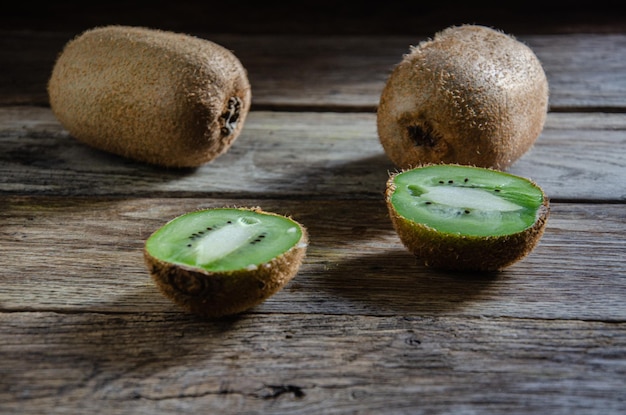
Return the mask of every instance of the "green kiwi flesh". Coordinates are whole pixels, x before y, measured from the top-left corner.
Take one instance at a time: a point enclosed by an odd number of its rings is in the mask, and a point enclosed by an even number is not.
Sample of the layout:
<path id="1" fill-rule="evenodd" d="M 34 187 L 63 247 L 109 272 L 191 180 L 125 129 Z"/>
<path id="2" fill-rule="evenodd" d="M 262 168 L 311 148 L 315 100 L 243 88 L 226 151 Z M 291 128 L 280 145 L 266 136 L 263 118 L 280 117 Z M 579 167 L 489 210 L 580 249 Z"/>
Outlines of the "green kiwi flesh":
<path id="1" fill-rule="evenodd" d="M 387 182 L 386 201 L 393 226 L 406 248 L 423 260 L 425 265 L 440 269 L 479 271 L 495 271 L 500 270 L 522 259 L 532 251 L 543 234 L 549 213 L 549 202 L 542 189 L 529 179 L 488 168 L 447 164 L 424 166 L 392 174 Z"/>
<path id="2" fill-rule="evenodd" d="M 150 273 L 162 293 L 180 306 L 193 313 L 208 317 L 217 317 L 239 313 L 259 304 L 277 292 L 295 276 L 305 255 L 308 240 L 307 231 L 302 225 L 290 218 L 256 208 L 212 208 L 188 213 L 175 218 L 153 233 L 145 242 L 144 257 Z"/>

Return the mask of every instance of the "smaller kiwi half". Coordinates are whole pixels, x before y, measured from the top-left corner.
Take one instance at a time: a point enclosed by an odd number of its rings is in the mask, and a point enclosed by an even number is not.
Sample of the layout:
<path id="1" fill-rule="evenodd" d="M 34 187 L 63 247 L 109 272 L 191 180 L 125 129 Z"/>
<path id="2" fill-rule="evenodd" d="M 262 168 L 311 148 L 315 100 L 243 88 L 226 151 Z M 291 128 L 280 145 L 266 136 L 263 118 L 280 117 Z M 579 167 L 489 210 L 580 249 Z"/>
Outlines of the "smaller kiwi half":
<path id="1" fill-rule="evenodd" d="M 440 164 L 426 166 L 391 174 L 386 187 L 386 201 L 393 226 L 406 248 L 423 260 L 425 265 L 440 269 L 478 271 L 495 271 L 500 270 L 522 259 L 532 251 L 542 236 L 546 225 L 549 213 L 549 202 L 542 189 L 531 180 L 493 169 L 470 166 Z"/>
<path id="2" fill-rule="evenodd" d="M 188 213 L 175 218 L 153 233 L 146 241 L 144 249 L 144 258 L 150 274 L 163 294 L 181 307 L 192 313 L 207 317 L 218 317 L 240 313 L 262 302 L 283 288 L 296 274 L 306 253 L 308 238 L 306 228 L 291 218 L 256 208 L 212 208 Z"/>

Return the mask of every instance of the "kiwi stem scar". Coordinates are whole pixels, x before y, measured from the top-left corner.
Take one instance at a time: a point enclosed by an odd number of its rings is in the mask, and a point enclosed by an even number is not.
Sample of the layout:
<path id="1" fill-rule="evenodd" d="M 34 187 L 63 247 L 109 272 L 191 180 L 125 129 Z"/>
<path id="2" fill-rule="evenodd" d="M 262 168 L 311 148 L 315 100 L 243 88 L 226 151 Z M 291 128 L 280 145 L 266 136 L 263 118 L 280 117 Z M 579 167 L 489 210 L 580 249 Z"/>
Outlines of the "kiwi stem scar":
<path id="1" fill-rule="evenodd" d="M 237 97 L 231 97 L 228 102 L 226 111 L 220 116 L 224 119 L 224 125 L 221 130 L 222 134 L 226 135 L 230 135 L 234 130 L 238 121 L 241 108 L 241 100 Z"/>
<path id="2" fill-rule="evenodd" d="M 436 138 L 432 135 L 426 129 L 419 125 L 413 125 L 407 127 L 407 133 L 409 137 L 415 144 L 415 146 L 434 147 L 437 142 Z"/>

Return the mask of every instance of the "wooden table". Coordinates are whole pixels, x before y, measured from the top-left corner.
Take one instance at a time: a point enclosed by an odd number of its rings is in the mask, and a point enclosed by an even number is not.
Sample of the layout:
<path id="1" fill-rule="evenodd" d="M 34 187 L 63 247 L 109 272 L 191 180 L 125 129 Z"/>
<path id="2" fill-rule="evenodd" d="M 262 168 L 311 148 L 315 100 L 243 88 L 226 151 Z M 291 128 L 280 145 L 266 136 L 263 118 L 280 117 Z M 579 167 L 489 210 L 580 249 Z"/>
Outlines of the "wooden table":
<path id="1" fill-rule="evenodd" d="M 626 26 L 621 16 L 605 10 L 598 19 L 574 12 L 559 22 L 508 14 L 500 21 L 497 14 L 448 15 L 441 10 L 419 15 L 396 13 L 399 25 L 390 24 L 390 11 L 380 12 L 381 25 L 372 24 L 376 11 L 355 16 L 342 7 L 326 27 L 312 18 L 296 22 L 276 8 L 257 15 L 250 11 L 232 25 L 191 12 L 191 2 L 182 2 L 178 12 L 127 12 L 103 6 L 95 13 L 49 5 L 38 14 L 24 6 L 0 28 L 0 414 L 191 414 L 204 413 L 339 414 L 625 414 L 626 406 Z M 543 240 L 526 259 L 495 275 L 444 274 L 421 266 L 401 244 L 390 223 L 383 200 L 385 182 L 393 167 L 377 141 L 375 109 L 386 77 L 408 48 L 448 25 L 472 21 L 509 31 L 535 51 L 547 74 L 551 90 L 548 120 L 534 148 L 508 170 L 540 183 L 551 200 L 552 212 Z M 116 22 L 187 31 L 229 47 L 246 66 L 253 88 L 253 107 L 241 136 L 227 153 L 199 169 L 179 171 L 148 166 L 91 149 L 69 136 L 50 111 L 45 86 L 55 58 L 67 40 L 90 26 Z M 200 207 L 255 206 L 292 216 L 309 228 L 311 241 L 306 260 L 295 279 L 265 303 L 237 317 L 208 321 L 186 314 L 156 291 L 141 257 L 146 236 L 173 217 Z"/>

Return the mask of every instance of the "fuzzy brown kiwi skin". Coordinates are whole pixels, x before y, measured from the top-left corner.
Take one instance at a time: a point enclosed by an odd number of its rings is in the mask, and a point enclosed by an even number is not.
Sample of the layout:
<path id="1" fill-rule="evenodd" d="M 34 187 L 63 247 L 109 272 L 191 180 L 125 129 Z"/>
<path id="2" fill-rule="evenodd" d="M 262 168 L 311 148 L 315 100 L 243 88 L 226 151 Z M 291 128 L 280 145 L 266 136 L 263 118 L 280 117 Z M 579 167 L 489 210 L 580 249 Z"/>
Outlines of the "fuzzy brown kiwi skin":
<path id="1" fill-rule="evenodd" d="M 210 272 L 200 268 L 177 265 L 159 259 L 151 255 L 145 247 L 143 251 L 144 260 L 151 276 L 161 293 L 187 312 L 207 318 L 217 318 L 241 313 L 261 303 L 279 291 L 295 277 L 305 257 L 308 243 L 308 233 L 305 227 L 298 223 L 302 231 L 302 238 L 290 250 L 253 270 L 247 269 L 224 272 Z M 258 208 L 239 208 L 252 210 L 259 213 L 279 216 Z"/>
<path id="2" fill-rule="evenodd" d="M 388 180 L 385 195 L 389 215 L 394 229 L 405 247 L 418 258 L 422 259 L 425 266 L 443 270 L 471 272 L 495 272 L 500 271 L 526 257 L 536 246 L 543 235 L 549 215 L 550 210 L 549 201 L 542 190 L 543 202 L 538 211 L 537 219 L 532 226 L 520 232 L 503 236 L 468 236 L 451 234 L 440 232 L 426 225 L 415 222 L 405 218 L 397 213 L 391 202 L 391 197 L 396 189 L 394 178 L 398 173 L 393 173 Z"/>
<path id="3" fill-rule="evenodd" d="M 251 104 L 251 89 L 245 68 L 232 52 L 214 42 L 184 34 L 140 27 L 113 25 L 89 29 L 67 43 L 57 58 L 47 86 L 51 109 L 62 125 L 76 139 L 101 150 L 151 164 L 168 167 L 196 167 L 208 162 L 227 151 L 241 132 Z"/>
<path id="4" fill-rule="evenodd" d="M 422 42 L 411 50 L 392 71 L 382 91 L 377 112 L 377 126 L 380 142 L 391 161 L 402 170 L 430 163 L 456 163 L 505 170 L 531 148 L 542 131 L 547 116 L 549 91 L 547 78 L 539 60 L 530 48 L 513 37 L 494 29 L 476 25 L 451 26 L 436 34 L 432 40 Z"/>

